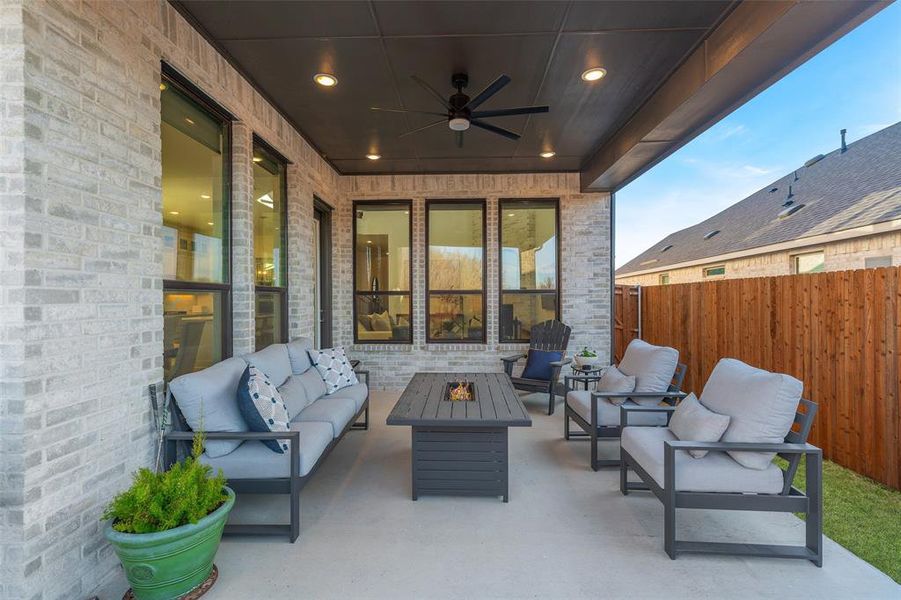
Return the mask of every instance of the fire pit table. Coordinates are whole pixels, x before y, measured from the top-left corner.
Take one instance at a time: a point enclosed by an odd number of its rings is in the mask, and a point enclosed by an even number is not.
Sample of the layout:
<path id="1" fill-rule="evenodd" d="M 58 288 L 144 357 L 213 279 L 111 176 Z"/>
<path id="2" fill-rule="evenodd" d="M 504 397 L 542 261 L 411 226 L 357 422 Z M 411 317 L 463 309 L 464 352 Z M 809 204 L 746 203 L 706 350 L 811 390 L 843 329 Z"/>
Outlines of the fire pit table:
<path id="1" fill-rule="evenodd" d="M 516 393 L 508 376 L 502 373 L 416 373 L 387 418 L 387 425 L 412 426 L 412 500 L 424 495 L 502 496 L 505 503 L 509 500 L 508 472 L 508 427 L 531 427 L 531 419 Z"/>

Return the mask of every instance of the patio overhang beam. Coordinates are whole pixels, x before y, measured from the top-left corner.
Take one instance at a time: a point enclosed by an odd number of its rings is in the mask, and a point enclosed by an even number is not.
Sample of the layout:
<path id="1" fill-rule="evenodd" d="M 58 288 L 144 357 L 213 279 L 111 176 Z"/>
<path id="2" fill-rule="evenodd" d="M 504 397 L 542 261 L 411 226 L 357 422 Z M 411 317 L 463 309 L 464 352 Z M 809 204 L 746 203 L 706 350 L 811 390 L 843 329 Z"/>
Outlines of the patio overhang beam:
<path id="1" fill-rule="evenodd" d="M 623 187 L 818 52 L 889 4 L 871 1 L 803 2 L 794 1 L 764 2 L 743 1 L 726 17 L 616 133 L 606 140 L 582 166 L 580 173 L 582 191 L 614 191 Z"/>

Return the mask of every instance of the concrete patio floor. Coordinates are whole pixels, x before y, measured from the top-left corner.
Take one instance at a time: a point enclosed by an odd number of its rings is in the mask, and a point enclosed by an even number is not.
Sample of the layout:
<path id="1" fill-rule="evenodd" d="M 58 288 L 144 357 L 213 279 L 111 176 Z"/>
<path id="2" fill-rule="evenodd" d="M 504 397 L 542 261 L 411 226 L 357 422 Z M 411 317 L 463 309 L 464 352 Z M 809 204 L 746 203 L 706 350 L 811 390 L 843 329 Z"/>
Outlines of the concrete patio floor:
<path id="1" fill-rule="evenodd" d="M 491 498 L 425 497 L 416 502 L 410 500 L 410 428 L 385 426 L 385 418 L 399 394 L 379 391 L 373 397 L 371 431 L 349 433 L 301 495 L 301 536 L 293 546 L 280 538 L 225 538 L 217 556 L 220 576 L 208 599 L 293 598 L 765 598 L 901 598 L 901 588 L 884 574 L 828 539 L 822 570 L 805 561 L 689 555 L 672 562 L 662 550 L 662 505 L 649 494 L 620 495 L 616 469 L 592 472 L 588 466 L 588 443 L 562 439 L 562 407 L 551 417 L 542 412 L 542 396 L 526 396 L 534 427 L 510 430 L 510 503 Z M 804 535 L 803 523 L 791 514 L 681 511 L 677 517 L 680 538 L 802 543 Z M 249 519 L 287 520 L 287 497 L 240 497 L 232 518 L 237 522 Z M 107 584 L 100 598 L 120 599 L 127 586 L 123 577 Z"/>

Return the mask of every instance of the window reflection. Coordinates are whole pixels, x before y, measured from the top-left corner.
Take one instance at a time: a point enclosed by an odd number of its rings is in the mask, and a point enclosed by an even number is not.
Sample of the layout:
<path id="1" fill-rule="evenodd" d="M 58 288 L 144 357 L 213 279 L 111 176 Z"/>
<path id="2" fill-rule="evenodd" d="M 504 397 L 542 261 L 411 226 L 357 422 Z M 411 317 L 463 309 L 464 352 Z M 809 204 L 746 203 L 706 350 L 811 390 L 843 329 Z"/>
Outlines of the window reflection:
<path id="1" fill-rule="evenodd" d="M 220 292 L 165 292 L 164 297 L 164 374 L 167 381 L 181 375 L 202 369 L 222 360 L 222 297 Z"/>

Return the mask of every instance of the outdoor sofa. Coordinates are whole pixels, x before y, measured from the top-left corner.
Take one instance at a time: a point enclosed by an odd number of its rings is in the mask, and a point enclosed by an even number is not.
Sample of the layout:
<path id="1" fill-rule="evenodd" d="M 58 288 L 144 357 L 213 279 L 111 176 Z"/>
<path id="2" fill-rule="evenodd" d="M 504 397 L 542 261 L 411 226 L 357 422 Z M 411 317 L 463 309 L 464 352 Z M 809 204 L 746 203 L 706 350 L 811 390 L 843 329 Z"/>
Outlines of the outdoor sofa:
<path id="1" fill-rule="evenodd" d="M 620 490 L 625 495 L 634 490 L 649 490 L 664 504 L 664 549 L 673 560 L 680 553 L 710 553 L 806 559 L 822 567 L 822 454 L 820 449 L 806 443 L 818 405 L 801 397 L 804 384 L 791 376 L 760 370 L 735 359 L 723 358 L 714 368 L 699 399 L 689 396 L 677 408 L 670 406 L 622 406 L 621 411 L 621 445 Z M 764 511 L 802 513 L 805 517 L 805 546 L 703 541 L 676 540 L 676 508 L 718 510 Z M 669 427 L 626 426 L 628 415 L 665 414 Z M 806 457 L 806 493 L 792 485 L 802 457 Z M 673 431 L 687 431 L 702 435 L 682 436 L 688 439 L 711 438 L 719 441 L 682 441 Z M 674 413 L 694 403 L 694 411 L 681 413 L 682 422 L 674 429 Z M 629 470 L 635 472 L 643 482 L 629 482 Z M 725 416 L 726 425 L 720 420 L 719 436 L 712 424 Z M 772 461 L 776 455 L 785 460 L 784 466 Z"/>
<path id="2" fill-rule="evenodd" d="M 312 339 L 300 338 L 287 344 L 274 344 L 252 354 L 227 359 L 200 371 L 175 378 L 168 386 L 169 402 L 173 430 L 166 435 L 164 464 L 169 465 L 178 458 L 178 444 L 189 444 L 193 436 L 192 424 L 203 429 L 206 436 L 205 450 L 200 461 L 224 472 L 229 485 L 237 494 L 288 494 L 290 498 L 290 524 L 232 524 L 226 526 L 225 534 L 277 535 L 288 534 L 292 544 L 300 534 L 299 492 L 346 433 L 352 429 L 369 429 L 369 372 L 356 370 L 363 381 L 327 394 L 324 381 L 310 360 L 308 350 L 312 349 Z M 241 416 L 237 402 L 238 384 L 247 365 L 254 366 L 266 375 L 282 396 L 291 417 L 290 432 L 251 432 Z M 263 440 L 288 440 L 289 449 L 280 455 L 264 445 Z"/>

